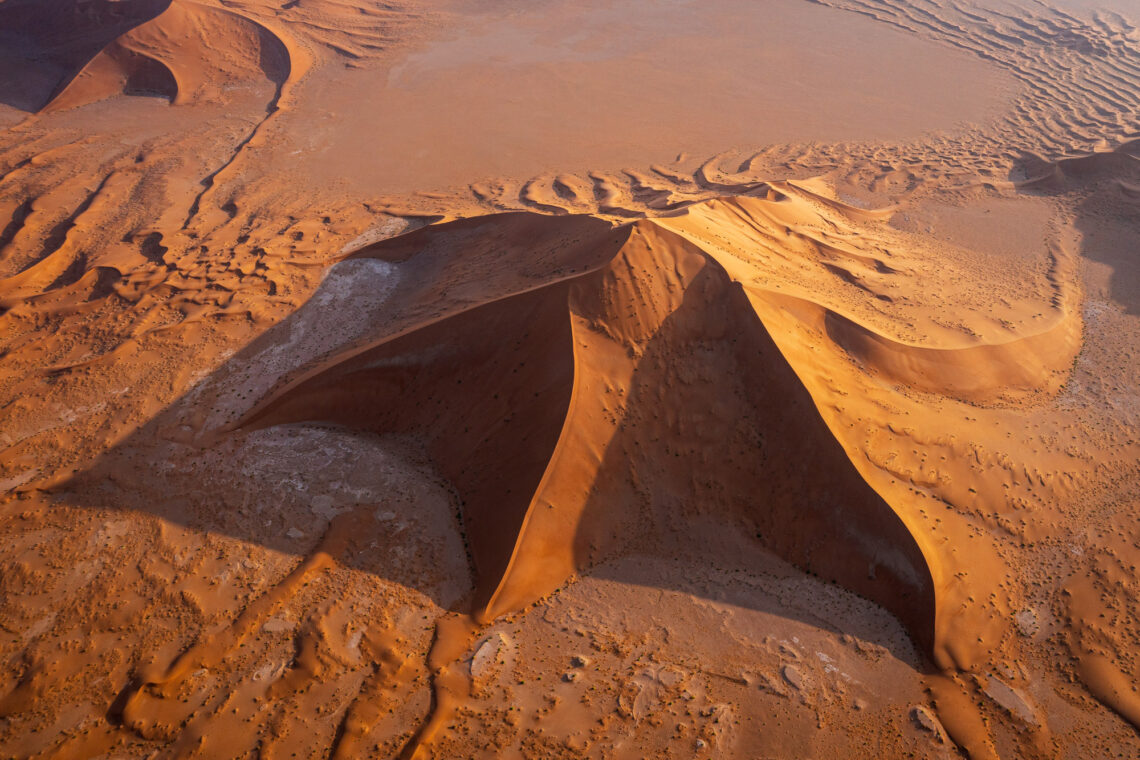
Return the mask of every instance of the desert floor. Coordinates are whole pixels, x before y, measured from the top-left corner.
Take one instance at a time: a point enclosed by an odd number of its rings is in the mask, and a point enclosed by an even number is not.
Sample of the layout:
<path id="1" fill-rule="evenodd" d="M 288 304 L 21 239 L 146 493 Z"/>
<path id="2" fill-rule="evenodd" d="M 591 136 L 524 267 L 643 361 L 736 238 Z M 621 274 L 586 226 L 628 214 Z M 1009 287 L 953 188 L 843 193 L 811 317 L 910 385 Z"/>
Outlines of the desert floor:
<path id="1" fill-rule="evenodd" d="M 0 756 L 18 758 L 1140 758 L 1140 3 L 1119 0 L 0 0 Z"/>

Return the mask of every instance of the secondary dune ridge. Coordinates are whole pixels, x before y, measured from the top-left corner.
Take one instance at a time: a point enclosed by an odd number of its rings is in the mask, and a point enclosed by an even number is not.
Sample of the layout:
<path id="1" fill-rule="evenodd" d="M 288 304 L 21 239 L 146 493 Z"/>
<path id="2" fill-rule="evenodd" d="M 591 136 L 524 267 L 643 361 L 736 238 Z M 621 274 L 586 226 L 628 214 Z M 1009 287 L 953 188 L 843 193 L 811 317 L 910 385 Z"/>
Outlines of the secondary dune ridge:
<path id="1" fill-rule="evenodd" d="M 1056 757 L 1130 752 L 1137 718 L 1134 550 L 1137 446 L 1135 249 L 1137 208 L 1136 27 L 1121 14 L 930 3 L 840 3 L 836 6 L 978 56 L 1021 81 L 1021 93 L 994 122 L 897 143 L 769 146 L 643 166 L 476 180 L 457 169 L 455 186 L 408 194 L 311 180 L 283 158 L 295 146 L 283 120 L 313 113 L 300 84 L 335 82 L 336 64 L 386 66 L 448 10 L 317 3 L 88 4 L 93 33 L 80 45 L 65 35 L 36 37 L 50 65 L 9 101 L 31 112 L 62 87 L 53 105 L 4 135 L 0 244 L 4 340 L 2 476 L 6 499 L 4 750 L 22 756 L 316 754 L 340 756 L 452 755 L 691 756 L 704 748 L 735 756 L 899 755 Z M 921 654 L 877 607 L 781 563 L 778 557 L 880 603 L 906 625 Z M 222 55 L 202 53 L 205 38 L 232 41 Z"/>

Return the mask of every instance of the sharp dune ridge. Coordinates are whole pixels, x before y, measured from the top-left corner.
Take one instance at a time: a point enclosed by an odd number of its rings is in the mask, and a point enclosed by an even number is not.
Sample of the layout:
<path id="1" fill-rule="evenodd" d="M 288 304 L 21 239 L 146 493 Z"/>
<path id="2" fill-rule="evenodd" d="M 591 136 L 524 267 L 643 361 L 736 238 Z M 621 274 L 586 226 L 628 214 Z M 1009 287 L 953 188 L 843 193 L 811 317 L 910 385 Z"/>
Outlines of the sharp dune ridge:
<path id="1" fill-rule="evenodd" d="M 0 533 L 0 754 L 22 757 L 821 757 L 1127 757 L 1139 751 L 1137 501 L 1140 496 L 1140 296 L 1140 27 L 1127 10 L 1073 10 L 1069 0 L 775 0 L 768 6 L 630 1 L 543 4 L 226 0 L 0 0 Z M 885 113 L 901 122 L 890 137 L 772 142 L 748 104 L 768 98 L 771 124 L 802 123 L 803 134 L 874 134 Z M 975 78 L 970 114 L 937 112 L 911 73 L 953 90 L 953 66 Z M 465 154 L 441 143 L 451 122 L 471 128 L 502 110 L 501 137 Z M 862 100 L 866 123 L 814 77 L 818 66 Z M 432 117 L 410 132 L 387 120 L 387 99 Z M 730 72 L 701 57 L 708 48 L 735 66 L 746 48 L 764 65 Z M 851 40 L 914 57 L 886 70 Z M 755 123 L 755 142 L 712 135 L 719 123 Z M 667 86 L 636 67 L 661 65 L 653 40 L 670 50 Z M 492 103 L 481 76 L 519 89 Z M 529 97 L 539 104 L 525 120 L 505 116 Z M 416 100 L 436 86 L 452 100 Z"/>

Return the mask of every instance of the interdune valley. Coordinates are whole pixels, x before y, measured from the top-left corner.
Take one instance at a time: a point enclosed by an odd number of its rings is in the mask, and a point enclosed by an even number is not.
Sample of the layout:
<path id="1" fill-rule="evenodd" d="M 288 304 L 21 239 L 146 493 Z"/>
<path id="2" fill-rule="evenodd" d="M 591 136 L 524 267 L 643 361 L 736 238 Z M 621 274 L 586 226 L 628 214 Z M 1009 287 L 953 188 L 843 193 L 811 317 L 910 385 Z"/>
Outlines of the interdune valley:
<path id="1" fill-rule="evenodd" d="M 0 0 L 0 758 L 616 758 L 1079 760 L 1140 757 L 1140 2 L 1131 0 Z"/>

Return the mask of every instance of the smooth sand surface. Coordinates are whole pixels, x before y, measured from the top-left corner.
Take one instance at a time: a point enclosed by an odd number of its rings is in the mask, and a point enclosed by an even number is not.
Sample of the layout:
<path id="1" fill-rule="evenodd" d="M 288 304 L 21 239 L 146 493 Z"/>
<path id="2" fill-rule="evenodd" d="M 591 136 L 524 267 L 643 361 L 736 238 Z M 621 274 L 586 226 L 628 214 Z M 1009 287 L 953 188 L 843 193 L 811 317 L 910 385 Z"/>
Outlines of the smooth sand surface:
<path id="1" fill-rule="evenodd" d="M 788 142 L 913 138 L 933 131 L 986 123 L 1007 107 L 1015 82 L 987 62 L 880 25 L 796 0 L 714 2 L 545 2 L 540 14 L 525 7 L 475 6 L 442 28 L 437 36 L 390 60 L 385 70 L 337 71 L 335 88 L 314 77 L 309 84 L 320 118 L 299 113 L 289 134 L 300 152 L 295 160 L 306 173 L 370 184 L 382 177 L 386 189 L 405 191 L 433 189 L 498 176 L 528 177 L 556 166 L 565 172 L 634 166 L 670 160 L 681 152 L 705 156 L 728 148 Z M 374 147 L 350 153 L 334 147 L 347 143 Z"/>
<path id="2" fill-rule="evenodd" d="M 1139 755 L 1140 519 L 1140 20 L 1128 3 L 919 0 L 510 2 L 0 0 L 0 711 L 0 755 L 45 758 L 143 757 L 1078 758 Z"/>

